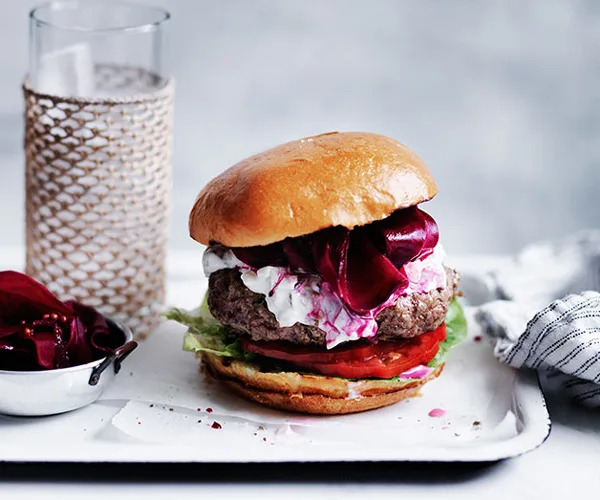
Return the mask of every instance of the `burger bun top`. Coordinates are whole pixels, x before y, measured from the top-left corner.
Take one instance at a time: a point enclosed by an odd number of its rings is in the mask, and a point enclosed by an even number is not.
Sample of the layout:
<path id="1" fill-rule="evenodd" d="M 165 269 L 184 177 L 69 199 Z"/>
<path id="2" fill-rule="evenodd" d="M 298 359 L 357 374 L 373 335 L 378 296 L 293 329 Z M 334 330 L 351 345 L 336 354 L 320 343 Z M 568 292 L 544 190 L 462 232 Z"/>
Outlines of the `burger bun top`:
<path id="1" fill-rule="evenodd" d="M 189 230 L 191 238 L 205 245 L 218 243 L 231 247 L 246 247 L 270 244 L 284 239 L 308 234 L 332 226 L 343 226 L 349 229 L 386 218 L 395 210 L 415 205 L 433 198 L 438 193 L 435 181 L 422 160 L 406 146 L 388 137 L 372 133 L 354 132 L 332 132 L 286 143 L 250 157 L 236 164 L 209 182 L 197 197 L 189 217 Z"/>

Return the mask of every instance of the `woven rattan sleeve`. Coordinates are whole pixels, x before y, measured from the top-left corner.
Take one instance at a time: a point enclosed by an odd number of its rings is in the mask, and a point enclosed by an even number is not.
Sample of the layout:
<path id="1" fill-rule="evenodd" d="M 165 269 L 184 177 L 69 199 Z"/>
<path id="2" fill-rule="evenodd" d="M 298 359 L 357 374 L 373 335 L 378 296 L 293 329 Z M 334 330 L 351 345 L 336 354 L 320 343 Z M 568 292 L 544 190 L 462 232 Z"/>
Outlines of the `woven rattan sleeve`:
<path id="1" fill-rule="evenodd" d="M 43 283 L 62 299 L 75 298 L 126 324 L 133 329 L 137 337 L 143 337 L 156 326 L 165 299 L 165 266 L 171 187 L 171 153 L 173 84 L 167 82 L 161 89 L 127 97 L 113 97 L 85 99 L 38 94 L 25 84 L 24 91 L 26 107 L 25 134 L 26 169 L 26 273 Z M 115 68 L 114 81 L 123 82 L 123 76 Z M 104 70 L 102 78 L 111 80 Z"/>

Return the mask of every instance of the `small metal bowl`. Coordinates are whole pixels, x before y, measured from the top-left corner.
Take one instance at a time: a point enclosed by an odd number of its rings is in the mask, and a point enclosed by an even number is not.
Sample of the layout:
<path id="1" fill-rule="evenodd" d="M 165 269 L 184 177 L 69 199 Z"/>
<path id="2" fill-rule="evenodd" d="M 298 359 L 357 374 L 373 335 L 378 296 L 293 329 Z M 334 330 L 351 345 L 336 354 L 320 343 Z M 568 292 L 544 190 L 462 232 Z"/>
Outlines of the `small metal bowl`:
<path id="1" fill-rule="evenodd" d="M 83 407 L 97 400 L 114 379 L 115 375 L 119 372 L 123 361 L 137 346 L 130 328 L 105 317 L 110 329 L 122 333 L 126 342 L 116 349 L 107 357 L 85 364 L 66 368 L 40 371 L 14 371 L 0 370 L 0 413 L 15 416 L 43 416 L 63 413 Z"/>

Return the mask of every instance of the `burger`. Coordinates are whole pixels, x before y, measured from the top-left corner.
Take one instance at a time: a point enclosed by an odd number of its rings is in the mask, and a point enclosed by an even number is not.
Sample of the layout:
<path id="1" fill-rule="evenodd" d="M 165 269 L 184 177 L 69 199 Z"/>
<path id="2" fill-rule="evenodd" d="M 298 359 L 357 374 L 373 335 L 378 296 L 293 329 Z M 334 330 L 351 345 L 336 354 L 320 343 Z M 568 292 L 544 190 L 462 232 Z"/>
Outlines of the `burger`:
<path id="1" fill-rule="evenodd" d="M 193 312 L 172 309 L 167 316 L 188 326 L 183 349 L 194 352 L 202 360 L 203 372 L 241 396 L 271 408 L 311 414 L 343 414 L 375 409 L 418 395 L 422 387 L 442 373 L 448 351 L 466 336 L 466 322 L 457 299 L 458 272 L 446 266 L 436 221 L 418 206 L 438 194 L 434 179 L 422 160 L 406 146 L 388 137 L 371 133 L 333 132 L 285 143 L 239 162 L 209 182 L 199 194 L 189 216 L 190 237 L 205 246 L 203 266 L 209 285 L 202 305 Z"/>

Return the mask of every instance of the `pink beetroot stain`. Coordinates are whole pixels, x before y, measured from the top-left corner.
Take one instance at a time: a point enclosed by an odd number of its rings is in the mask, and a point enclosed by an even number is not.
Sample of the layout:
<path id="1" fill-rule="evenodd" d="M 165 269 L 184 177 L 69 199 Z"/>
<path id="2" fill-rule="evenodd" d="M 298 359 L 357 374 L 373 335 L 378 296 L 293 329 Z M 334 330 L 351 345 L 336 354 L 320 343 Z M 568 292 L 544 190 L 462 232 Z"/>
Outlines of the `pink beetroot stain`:
<path id="1" fill-rule="evenodd" d="M 430 411 L 429 410 L 428 416 L 434 418 L 438 418 L 442 417 L 446 414 L 446 410 L 439 408 L 435 408 Z"/>

